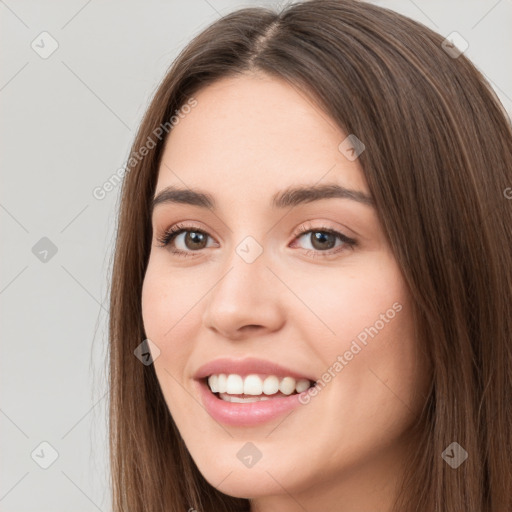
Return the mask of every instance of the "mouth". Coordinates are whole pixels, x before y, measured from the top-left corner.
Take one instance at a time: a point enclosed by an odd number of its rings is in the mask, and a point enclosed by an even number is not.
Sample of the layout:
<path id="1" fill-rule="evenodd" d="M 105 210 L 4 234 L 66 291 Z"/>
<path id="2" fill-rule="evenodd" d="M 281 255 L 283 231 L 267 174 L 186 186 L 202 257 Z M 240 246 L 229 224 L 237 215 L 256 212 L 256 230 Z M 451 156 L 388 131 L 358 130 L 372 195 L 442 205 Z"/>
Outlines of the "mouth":
<path id="1" fill-rule="evenodd" d="M 248 427 L 274 420 L 291 411 L 309 402 L 308 392 L 317 387 L 317 382 L 312 375 L 297 369 L 305 364 L 286 367 L 273 361 L 252 357 L 237 359 L 223 357 L 213 360 L 198 368 L 193 376 L 197 387 L 198 394 L 204 407 L 211 417 L 218 422 L 234 426 Z"/>
<path id="2" fill-rule="evenodd" d="M 217 398 L 226 402 L 237 403 L 248 403 L 272 400 L 288 397 L 302 393 L 315 386 L 315 382 L 305 378 L 297 379 L 290 376 L 280 377 L 282 376 L 259 374 L 250 374 L 245 376 L 237 374 L 213 374 L 200 380 L 206 388 Z"/>
<path id="3" fill-rule="evenodd" d="M 276 392 L 270 394 L 262 393 L 258 394 L 221 392 L 214 387 L 213 391 L 209 383 L 210 377 L 195 380 L 198 387 L 198 393 L 204 407 L 210 416 L 219 423 L 237 427 L 252 427 L 275 420 L 305 404 L 303 398 L 311 388 L 311 382 L 307 380 L 308 388 L 300 393 L 295 389 L 287 395 L 278 389 Z M 291 388 L 284 387 L 285 391 L 289 392 Z M 285 381 L 285 385 L 291 386 L 289 381 Z M 226 381 L 229 376 L 226 375 Z"/>

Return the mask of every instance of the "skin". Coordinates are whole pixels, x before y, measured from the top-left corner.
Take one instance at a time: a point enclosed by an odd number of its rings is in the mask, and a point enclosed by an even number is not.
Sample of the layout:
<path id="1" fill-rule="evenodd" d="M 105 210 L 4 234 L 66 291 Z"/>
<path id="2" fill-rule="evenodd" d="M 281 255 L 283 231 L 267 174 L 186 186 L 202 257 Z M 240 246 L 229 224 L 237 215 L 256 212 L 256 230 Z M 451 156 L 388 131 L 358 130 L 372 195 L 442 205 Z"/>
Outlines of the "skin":
<path id="1" fill-rule="evenodd" d="M 371 195 L 358 160 L 350 161 L 337 148 L 346 137 L 332 119 L 304 94 L 285 82 L 258 73 L 216 82 L 194 95 L 199 104 L 170 131 L 159 171 L 156 194 L 169 185 L 198 188 L 212 194 L 219 206 L 215 211 L 185 204 L 159 204 L 152 217 L 154 237 L 142 293 L 143 318 L 146 334 L 161 350 L 153 364 L 170 412 L 198 468 L 209 483 L 228 495 L 250 498 L 253 512 L 320 510 L 389 512 L 406 453 L 416 449 L 408 431 L 423 405 L 429 375 L 415 339 L 410 295 L 373 206 L 342 198 L 331 198 L 274 211 L 269 205 L 272 194 L 290 186 L 335 183 Z M 203 408 L 193 377 L 199 367 L 214 358 L 254 356 L 277 362 L 320 379 L 365 328 L 374 325 L 397 302 L 402 308 L 309 402 L 275 420 L 257 426 L 235 427 L 216 423 Z M 322 259 L 307 252 L 335 252 L 343 242 L 334 238 L 336 247 L 313 245 L 312 235 L 295 232 L 302 225 L 309 229 L 329 227 L 357 240 L 357 245 Z M 201 249 L 181 233 L 170 245 L 193 254 L 190 258 L 174 254 L 156 240 L 164 231 L 181 221 L 209 234 Z M 235 249 L 246 236 L 252 236 L 264 251 L 253 263 L 247 264 Z M 251 469 L 242 464 L 236 454 L 249 441 L 256 445 L 263 456 Z"/>

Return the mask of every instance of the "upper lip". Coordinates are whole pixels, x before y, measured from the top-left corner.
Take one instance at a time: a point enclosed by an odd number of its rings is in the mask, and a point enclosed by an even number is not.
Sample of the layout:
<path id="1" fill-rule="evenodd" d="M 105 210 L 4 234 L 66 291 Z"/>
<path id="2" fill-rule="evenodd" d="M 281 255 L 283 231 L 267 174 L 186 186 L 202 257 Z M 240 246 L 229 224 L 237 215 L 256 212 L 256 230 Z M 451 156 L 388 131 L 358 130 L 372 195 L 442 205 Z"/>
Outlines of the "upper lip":
<path id="1" fill-rule="evenodd" d="M 201 366 L 195 373 L 194 378 L 199 380 L 214 374 L 238 374 L 242 375 L 257 374 L 263 374 L 274 375 L 278 377 L 284 377 L 289 376 L 297 379 L 307 379 L 314 382 L 316 379 L 313 377 L 280 365 L 274 362 L 251 357 L 242 359 L 221 358 L 213 360 Z"/>

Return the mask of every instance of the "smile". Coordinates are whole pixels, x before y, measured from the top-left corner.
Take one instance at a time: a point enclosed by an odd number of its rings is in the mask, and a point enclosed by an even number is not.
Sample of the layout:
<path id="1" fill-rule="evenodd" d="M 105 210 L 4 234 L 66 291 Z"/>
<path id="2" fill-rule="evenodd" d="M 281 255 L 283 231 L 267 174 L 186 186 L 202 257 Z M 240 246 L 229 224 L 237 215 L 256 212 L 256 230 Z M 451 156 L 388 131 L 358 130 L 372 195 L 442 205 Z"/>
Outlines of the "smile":
<path id="1" fill-rule="evenodd" d="M 248 395 L 262 399 L 268 399 L 272 396 L 287 396 L 296 393 L 300 393 L 306 390 L 314 384 L 307 379 L 297 379 L 288 376 L 281 378 L 274 375 L 262 376 L 255 374 L 251 374 L 244 377 L 238 374 L 213 374 L 208 379 L 208 383 L 210 388 L 213 393 L 218 393 L 223 400 L 225 395 L 235 395 L 239 397 L 242 395 Z"/>
<path id="2" fill-rule="evenodd" d="M 207 378 L 196 381 L 199 387 L 199 391 L 203 405 L 213 419 L 224 424 L 236 426 L 250 426 L 268 422 L 301 405 L 300 396 L 313 386 L 312 382 L 307 379 L 301 379 L 297 380 L 292 377 L 279 378 L 273 375 L 262 375 L 252 374 L 245 377 L 235 374 L 214 374 Z"/>

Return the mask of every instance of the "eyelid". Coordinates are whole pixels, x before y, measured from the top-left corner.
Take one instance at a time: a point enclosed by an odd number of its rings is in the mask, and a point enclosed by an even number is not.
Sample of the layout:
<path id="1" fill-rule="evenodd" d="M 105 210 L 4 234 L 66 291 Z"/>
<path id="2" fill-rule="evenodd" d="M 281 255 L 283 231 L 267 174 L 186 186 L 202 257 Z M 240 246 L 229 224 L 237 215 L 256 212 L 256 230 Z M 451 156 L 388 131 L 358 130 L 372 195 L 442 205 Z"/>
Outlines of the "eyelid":
<path id="1" fill-rule="evenodd" d="M 352 237 L 347 236 L 344 232 L 336 228 L 323 225 L 319 225 L 312 221 L 306 221 L 306 225 L 302 225 L 294 230 L 292 243 L 307 233 L 318 232 L 331 233 L 338 239 L 342 241 L 342 247 L 335 250 L 332 248 L 325 251 L 310 249 L 302 249 L 306 254 L 311 254 L 315 257 L 325 258 L 334 257 L 339 252 L 344 252 L 358 245 L 358 241 Z M 160 247 L 166 247 L 178 236 L 185 232 L 195 231 L 203 234 L 210 238 L 214 239 L 207 230 L 196 226 L 185 221 L 176 223 L 163 231 L 161 235 L 157 236 L 157 239 L 160 243 Z M 201 253 L 202 249 L 195 251 L 184 251 L 180 249 L 169 249 L 170 252 L 178 256 L 195 256 L 195 253 Z"/>
<path id="2" fill-rule="evenodd" d="M 155 234 L 156 240 L 161 243 L 160 247 L 166 247 L 170 240 L 174 240 L 177 236 L 184 232 L 191 231 L 199 232 L 203 233 L 210 238 L 214 239 L 207 230 L 192 224 L 190 224 L 186 221 L 182 222 L 178 222 L 163 230 L 160 235 Z M 190 252 L 200 252 L 198 251 L 187 251 Z"/>

